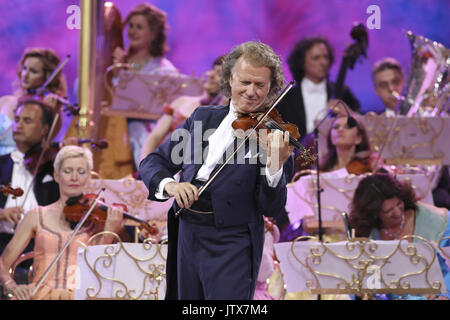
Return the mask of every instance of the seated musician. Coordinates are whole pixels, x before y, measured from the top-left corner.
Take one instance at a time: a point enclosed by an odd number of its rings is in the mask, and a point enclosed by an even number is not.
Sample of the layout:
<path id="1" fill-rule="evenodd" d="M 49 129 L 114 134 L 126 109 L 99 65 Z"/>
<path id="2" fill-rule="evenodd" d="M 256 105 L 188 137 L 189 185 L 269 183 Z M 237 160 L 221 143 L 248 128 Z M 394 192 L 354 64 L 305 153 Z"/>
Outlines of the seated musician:
<path id="1" fill-rule="evenodd" d="M 362 123 L 355 118 L 356 126 L 351 128 L 348 125 L 348 118 L 347 114 L 343 108 L 339 108 L 333 111 L 338 114 L 334 119 L 327 135 L 327 152 L 322 158 L 319 167 L 319 171 L 322 178 L 334 178 L 345 177 L 351 174 L 360 174 L 372 172 L 372 169 L 376 162 L 376 154 L 372 151 L 366 130 Z M 281 230 L 281 241 L 289 241 L 306 233 L 313 232 L 308 225 L 308 219 L 302 219 L 300 224 L 297 222 L 285 227 Z M 339 239 L 343 236 L 342 232 L 338 230 L 327 229 L 327 236 L 331 236 L 333 241 Z M 310 174 L 312 170 L 304 170 L 298 172 L 296 176 L 293 180 L 295 181 L 306 175 Z M 379 160 L 380 165 L 383 160 Z"/>
<path id="2" fill-rule="evenodd" d="M 76 146 L 65 146 L 58 152 L 54 164 L 55 170 L 54 175 L 59 187 L 60 196 L 57 201 L 47 206 L 40 206 L 27 212 L 17 228 L 16 232 L 0 258 L 0 281 L 5 290 L 18 299 L 47 299 L 54 300 L 73 299 L 74 295 L 77 250 L 80 246 L 79 241 L 86 243 L 93 234 L 103 230 L 98 226 L 88 221 L 74 238 L 34 296 L 31 295 L 33 288 L 57 255 L 73 231 L 74 224 L 68 221 L 63 210 L 68 199 L 82 194 L 90 180 L 90 174 L 93 166 L 92 153 L 87 149 Z M 35 244 L 32 281 L 29 285 L 18 285 L 7 271 L 33 237 Z M 122 228 L 123 222 L 122 210 L 118 208 L 108 208 L 107 216 L 104 228 L 105 231 L 117 232 Z M 114 238 L 110 233 L 96 239 L 96 244 L 111 244 Z"/>
<path id="3" fill-rule="evenodd" d="M 399 95 L 402 91 L 404 83 L 404 75 L 403 70 L 400 64 L 395 58 L 387 57 L 376 62 L 373 67 L 372 72 L 372 77 L 374 88 L 376 93 L 383 103 L 384 107 L 383 111 L 386 116 L 395 116 L 395 109 L 398 103 L 398 101 L 394 94 Z"/>
<path id="4" fill-rule="evenodd" d="M 425 203 L 418 202 L 413 188 L 408 182 L 401 182 L 388 173 L 376 173 L 361 180 L 354 194 L 349 217 L 350 227 L 354 229 L 356 237 L 367 237 L 374 240 L 397 240 L 406 235 L 413 235 L 420 236 L 434 243 L 439 243 L 442 238 L 450 236 L 449 211 L 443 208 L 439 208 Z M 438 254 L 439 261 L 448 291 L 450 287 L 450 274 L 443 258 Z M 450 246 L 450 238 L 441 242 L 441 247 Z M 448 294 L 438 297 L 438 299 L 449 298 Z M 436 298 L 434 295 L 426 298 Z M 414 242 L 420 241 L 414 238 Z"/>
<path id="5" fill-rule="evenodd" d="M 18 64 L 17 71 L 17 80 L 13 85 L 17 87 L 13 94 L 0 97 L 0 155 L 8 154 L 16 148 L 14 141 L 12 130 L 12 125 L 14 121 L 14 111 L 20 103 L 30 98 L 49 78 L 60 62 L 60 60 L 56 53 L 50 48 L 33 48 L 24 50 L 23 55 Z M 53 109 L 58 108 L 58 96 L 65 97 L 67 93 L 65 78 L 60 71 L 47 86 L 45 95 L 42 99 L 47 105 Z M 63 123 L 60 120 L 57 124 L 56 134 Z"/>
<path id="6" fill-rule="evenodd" d="M 387 57 L 376 62 L 372 70 L 372 77 L 375 91 L 384 104 L 385 109 L 384 114 L 387 116 L 394 116 L 398 101 L 394 94 L 398 94 L 402 93 L 405 80 L 404 73 L 401 65 L 395 58 Z M 450 210 L 450 183 L 449 166 L 446 165 L 442 166 L 435 166 L 426 168 L 430 175 L 432 171 L 435 171 L 437 177 L 434 182 L 432 192 L 435 205 L 446 208 Z M 432 102 L 431 100 L 436 97 L 433 95 L 425 96 L 424 101 L 421 102 L 422 105 L 434 107 L 436 105 L 437 101 Z M 419 111 L 418 115 L 421 115 Z"/>
<path id="7" fill-rule="evenodd" d="M 350 128 L 347 122 L 348 118 L 346 114 L 339 113 L 333 122 L 327 136 L 327 152 L 321 161 L 320 168 L 321 172 L 332 172 L 332 176 L 345 176 L 350 173 L 359 174 L 371 172 L 376 160 L 376 156 L 372 151 L 366 130 L 363 124 L 354 117 L 357 126 Z"/>
<path id="8" fill-rule="evenodd" d="M 14 199 L 11 195 L 6 196 L 0 193 L 0 255 L 13 236 L 15 226 L 21 218 L 23 213 L 39 205 L 43 206 L 55 202 L 59 197 L 59 189 L 53 177 L 53 165 L 51 161 L 42 161 L 42 165 L 34 178 L 33 175 L 34 168 L 30 168 L 25 164 L 24 155 L 37 146 L 46 139 L 54 118 L 54 113 L 50 107 L 45 103 L 37 100 L 29 100 L 20 104 L 15 111 L 15 116 L 12 130 L 17 149 L 12 152 L 12 153 L 0 156 L 0 184 L 5 185 L 11 184 L 13 188 L 21 187 L 26 194 L 22 197 Z"/>

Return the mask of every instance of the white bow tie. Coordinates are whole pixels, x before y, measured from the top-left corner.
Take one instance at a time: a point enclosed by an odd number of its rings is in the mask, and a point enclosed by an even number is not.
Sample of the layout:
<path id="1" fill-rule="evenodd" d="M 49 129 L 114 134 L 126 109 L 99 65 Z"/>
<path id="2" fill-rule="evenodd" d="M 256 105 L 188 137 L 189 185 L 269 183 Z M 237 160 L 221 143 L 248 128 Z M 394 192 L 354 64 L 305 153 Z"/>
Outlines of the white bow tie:
<path id="1" fill-rule="evenodd" d="M 306 92 L 311 93 L 318 93 L 323 92 L 326 90 L 325 81 L 322 82 L 318 84 L 316 84 L 310 81 L 305 81 L 304 84 L 304 88 Z"/>
<path id="2" fill-rule="evenodd" d="M 16 150 L 11 153 L 11 159 L 12 159 L 14 163 L 22 164 L 24 160 L 24 154 L 17 150 Z"/>

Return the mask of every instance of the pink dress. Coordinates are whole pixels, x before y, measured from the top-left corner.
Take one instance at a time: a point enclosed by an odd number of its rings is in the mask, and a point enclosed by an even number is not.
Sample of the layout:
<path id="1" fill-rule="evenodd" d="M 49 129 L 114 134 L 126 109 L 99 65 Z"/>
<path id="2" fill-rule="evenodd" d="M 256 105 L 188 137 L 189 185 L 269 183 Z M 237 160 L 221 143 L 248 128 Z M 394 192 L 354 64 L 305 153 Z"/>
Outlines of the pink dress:
<path id="1" fill-rule="evenodd" d="M 76 274 L 77 266 L 76 262 L 77 256 L 77 251 L 80 246 L 78 242 L 87 243 L 90 236 L 88 233 L 84 232 L 75 236 L 72 240 L 71 244 L 68 246 L 58 262 L 54 267 L 33 298 L 35 300 L 66 300 L 74 298 L 74 292 L 76 281 Z M 38 221 L 35 239 L 33 270 L 33 275 L 30 285 L 35 286 L 50 264 L 60 251 L 71 234 L 71 232 L 57 232 L 47 227 L 45 217 L 43 213 L 42 207 L 38 207 Z"/>
<path id="2" fill-rule="evenodd" d="M 265 239 L 262 258 L 257 280 L 257 283 L 253 299 L 256 300 L 277 300 L 268 291 L 267 284 L 267 280 L 272 276 L 275 267 L 274 262 L 274 243 L 278 242 L 280 235 L 278 228 L 275 224 L 270 222 L 265 217 L 266 223 Z"/>

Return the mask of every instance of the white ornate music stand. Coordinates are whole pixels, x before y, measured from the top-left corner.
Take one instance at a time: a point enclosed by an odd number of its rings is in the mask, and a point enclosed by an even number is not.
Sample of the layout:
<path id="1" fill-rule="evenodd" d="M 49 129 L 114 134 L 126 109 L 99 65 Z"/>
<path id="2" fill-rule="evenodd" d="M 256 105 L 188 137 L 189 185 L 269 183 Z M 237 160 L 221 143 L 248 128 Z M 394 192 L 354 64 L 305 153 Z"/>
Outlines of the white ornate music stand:
<path id="1" fill-rule="evenodd" d="M 363 295 L 387 293 L 402 295 L 407 294 L 438 294 L 447 292 L 445 284 L 437 258 L 435 247 L 429 242 L 419 236 L 405 236 L 401 240 L 391 241 L 368 241 L 368 239 L 354 239 L 348 242 L 324 243 L 302 240 L 316 240 L 316 237 L 300 237 L 293 241 L 274 244 L 277 256 L 280 261 L 280 266 L 288 292 L 309 291 L 313 294 L 358 294 Z M 409 239 L 419 239 L 419 242 L 409 243 Z"/>
<path id="2" fill-rule="evenodd" d="M 105 245 L 89 246 L 79 249 L 77 259 L 77 267 L 75 294 L 75 300 L 98 299 L 154 300 L 160 300 L 164 299 L 166 288 L 165 273 L 165 269 L 167 254 L 167 244 L 139 243 L 123 243 L 119 241 L 116 245 Z M 93 241 L 94 236 L 89 241 Z"/>
<path id="3" fill-rule="evenodd" d="M 341 212 L 349 212 L 349 205 L 353 197 L 354 192 L 359 182 L 365 175 L 358 176 L 351 174 L 345 177 L 329 177 L 325 174 L 321 174 L 321 186 L 323 190 L 321 197 L 322 218 L 325 226 L 341 228 L 343 227 Z M 294 223 L 306 217 L 311 217 L 313 221 L 317 221 L 318 215 L 317 209 L 316 184 L 316 175 L 303 176 L 297 181 L 287 185 L 287 201 L 285 207 L 289 216 L 290 222 Z M 431 193 L 432 177 L 419 173 L 417 174 L 400 174 L 396 177 L 401 181 L 409 180 L 420 200 L 426 203 L 433 204 L 433 201 Z"/>
<path id="4" fill-rule="evenodd" d="M 382 156 L 385 160 L 387 164 L 434 165 L 450 165 L 450 138 L 450 117 L 446 116 L 440 117 L 422 117 L 416 116 L 412 117 L 402 116 L 398 116 L 397 123 L 384 148 Z M 388 136 L 389 131 L 395 119 L 394 117 L 388 117 L 370 112 L 362 116 L 360 115 L 355 116 L 364 124 L 366 129 L 371 143 L 374 150 L 378 152 Z M 321 158 L 326 152 L 327 147 L 326 138 L 331 126 L 333 119 L 326 119 L 321 125 L 319 133 L 319 144 Z"/>
<path id="5" fill-rule="evenodd" d="M 112 105 L 108 108 L 103 109 L 103 113 L 107 115 L 118 115 L 130 118 L 151 119 L 158 119 L 161 115 L 164 104 L 169 103 L 181 96 L 197 96 L 202 94 L 203 90 L 201 79 L 178 73 L 154 74 L 143 74 L 132 71 L 120 71 L 114 91 Z"/>

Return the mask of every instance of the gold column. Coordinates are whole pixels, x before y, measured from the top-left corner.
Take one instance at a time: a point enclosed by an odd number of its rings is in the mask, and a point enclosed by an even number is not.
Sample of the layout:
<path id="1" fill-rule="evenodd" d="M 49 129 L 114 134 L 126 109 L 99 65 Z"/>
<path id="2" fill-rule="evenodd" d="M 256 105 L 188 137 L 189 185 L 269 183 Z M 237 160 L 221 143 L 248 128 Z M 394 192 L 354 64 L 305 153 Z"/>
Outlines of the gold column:
<path id="1" fill-rule="evenodd" d="M 99 60 L 99 43 L 98 39 L 101 39 L 103 30 L 104 0 L 81 0 L 81 25 L 79 45 L 79 65 L 78 69 L 79 79 L 79 83 L 78 98 L 80 109 L 78 128 L 78 139 L 89 138 L 98 138 L 98 126 L 94 124 L 99 123 L 101 107 L 101 101 L 103 93 L 102 80 L 103 74 L 99 69 L 100 65 Z M 95 159 L 99 156 L 94 153 L 94 163 L 99 163 Z"/>

